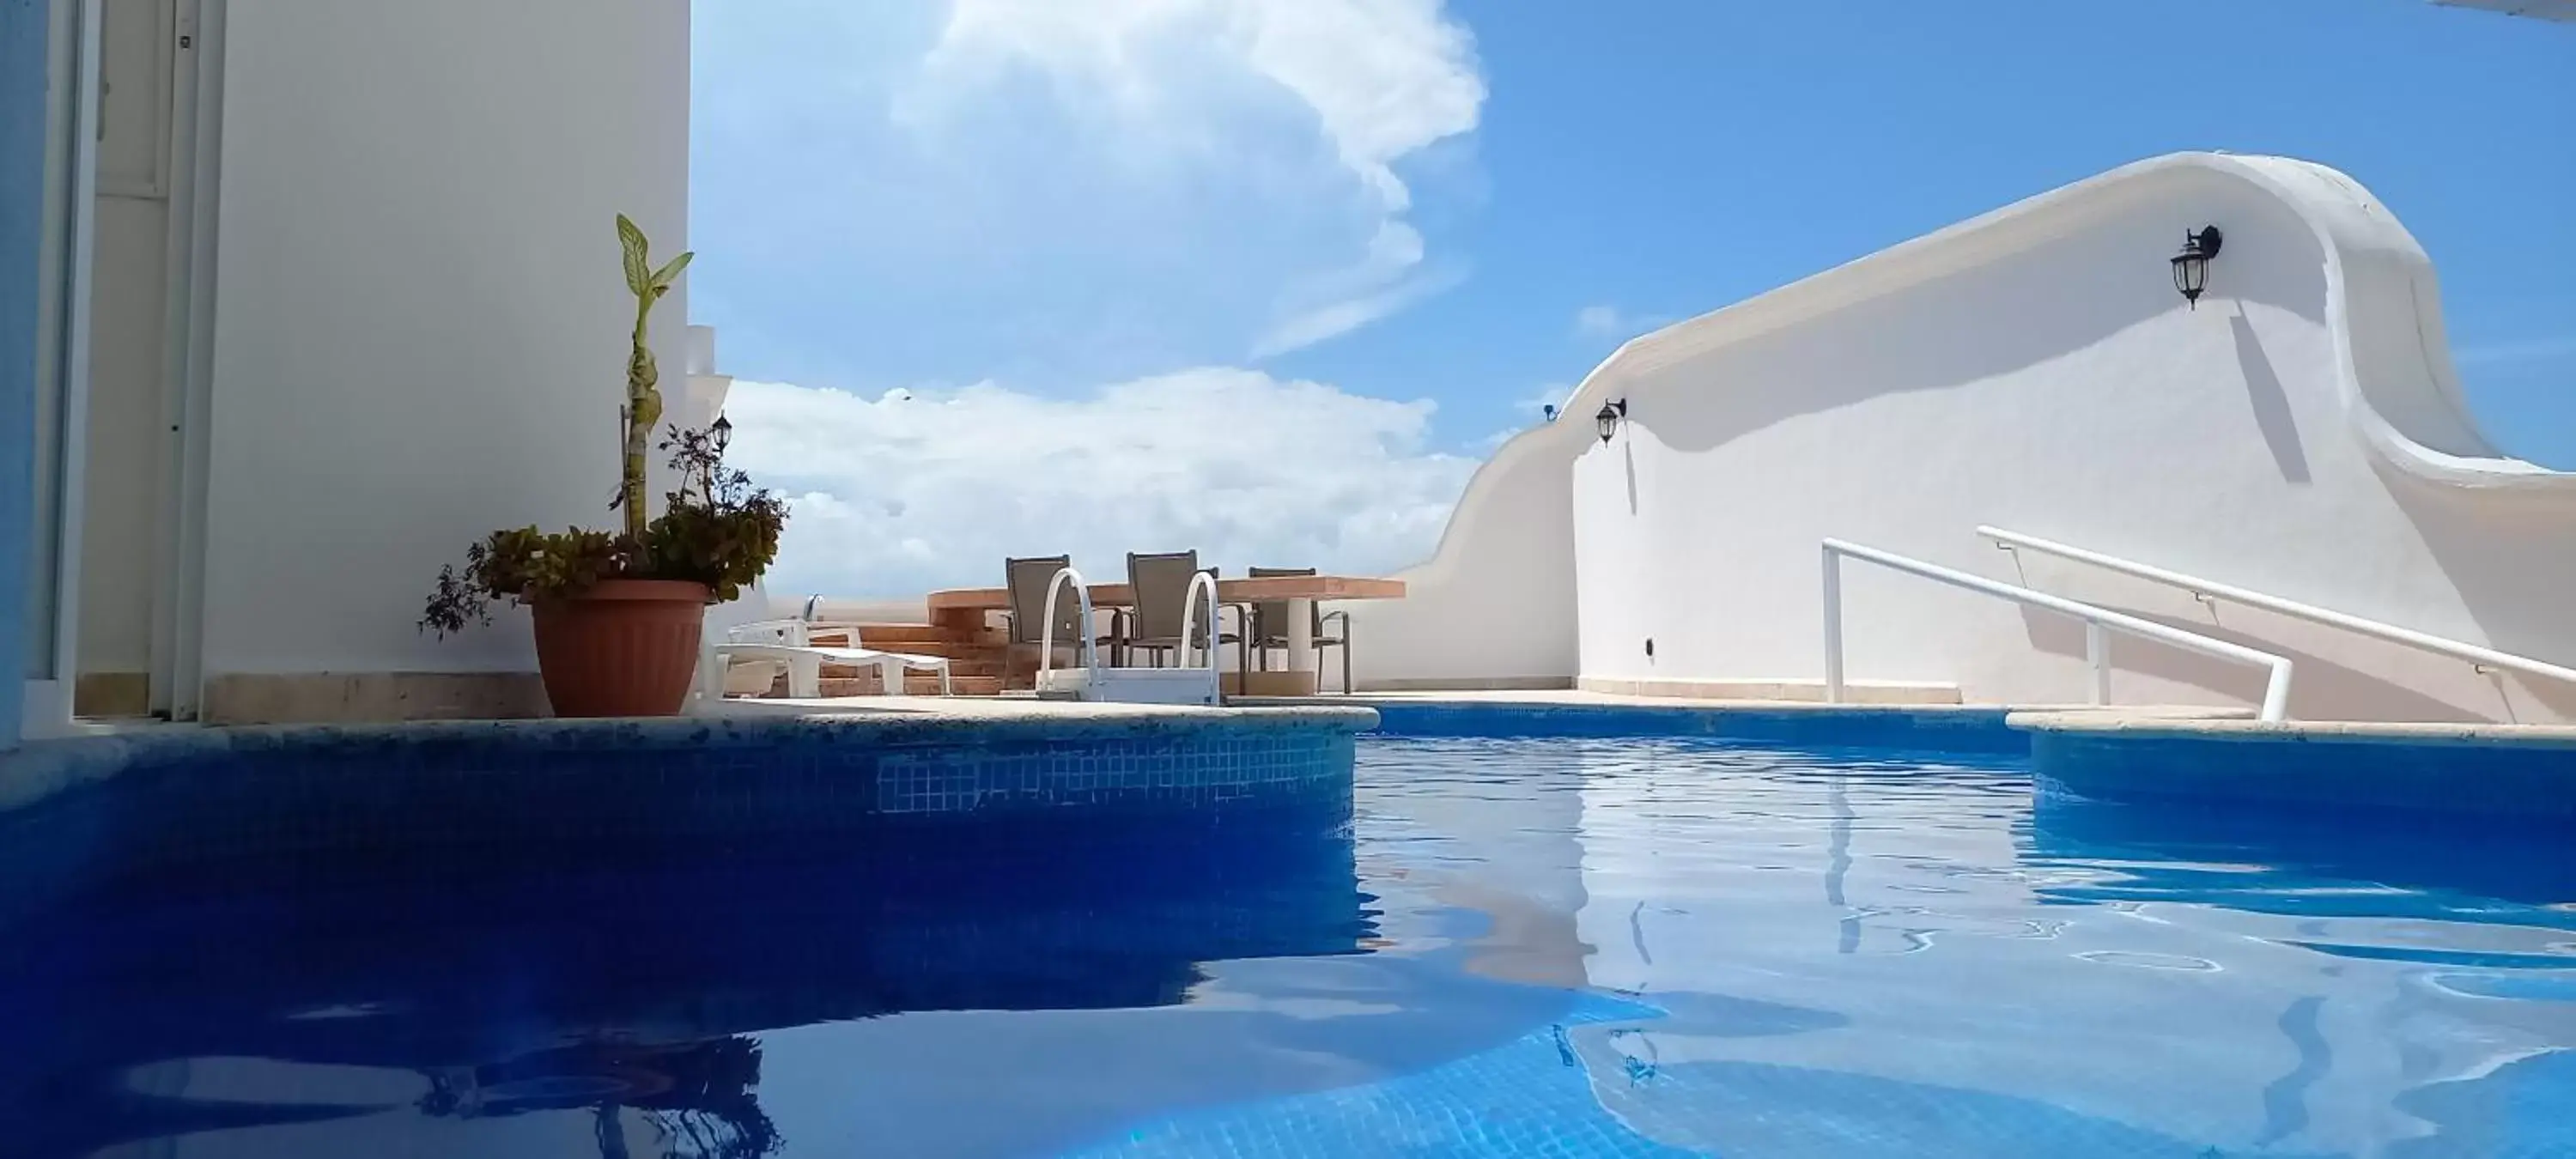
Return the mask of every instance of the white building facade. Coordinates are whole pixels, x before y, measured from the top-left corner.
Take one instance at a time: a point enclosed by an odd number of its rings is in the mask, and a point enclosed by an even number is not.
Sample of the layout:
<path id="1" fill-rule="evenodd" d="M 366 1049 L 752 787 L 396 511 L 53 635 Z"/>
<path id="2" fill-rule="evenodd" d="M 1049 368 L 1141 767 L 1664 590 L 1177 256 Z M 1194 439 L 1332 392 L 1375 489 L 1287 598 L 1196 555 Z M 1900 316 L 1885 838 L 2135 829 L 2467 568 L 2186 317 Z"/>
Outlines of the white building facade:
<path id="1" fill-rule="evenodd" d="M 1836 537 L 2286 654 L 2298 667 L 2290 713 L 2312 719 L 2553 721 L 2576 714 L 2575 690 L 2033 554 L 2000 553 L 1975 530 L 1993 525 L 2356 616 L 2561 664 L 2576 661 L 2576 478 L 2501 456 L 2470 420 L 2449 356 L 2432 263 L 2392 214 L 2353 179 L 2319 165 L 2280 159 L 2191 153 L 2146 161 L 2002 210 L 1627 344 L 1584 381 L 1559 423 L 1517 438 L 1474 481 L 1410 601 L 1357 609 L 1362 687 L 1445 686 L 1491 676 L 1617 691 L 1705 694 L 1819 687 L 1824 674 L 1820 542 Z M 1844 588 L 1849 675 L 1993 704 L 2082 703 L 2089 687 L 2083 628 L 2071 620 L 1852 563 Z M 2123 639 L 2113 647 L 2115 703 L 2249 706 L 2262 695 L 2263 672 Z M 2177 292 L 2168 262 L 2189 233 L 2215 224 L 2225 239 L 2196 305 Z M 1628 412 L 1606 443 L 1588 420 L 1611 402 Z"/>
<path id="2" fill-rule="evenodd" d="M 441 642 L 414 629 L 426 584 L 470 542 L 498 526 L 603 524 L 614 480 L 631 302 L 619 272 L 614 216 L 631 214 L 667 254 L 687 247 L 690 38 L 689 0 L 56 0 L 33 6 L 47 23 L 46 290 L 38 342 L 27 710 L 31 733 L 66 723 L 76 697 L 85 713 L 214 720 L 508 714 L 541 704 L 528 633 L 508 627 Z M 658 356 L 668 369 L 704 366 L 687 348 L 685 283 L 656 313 Z"/>

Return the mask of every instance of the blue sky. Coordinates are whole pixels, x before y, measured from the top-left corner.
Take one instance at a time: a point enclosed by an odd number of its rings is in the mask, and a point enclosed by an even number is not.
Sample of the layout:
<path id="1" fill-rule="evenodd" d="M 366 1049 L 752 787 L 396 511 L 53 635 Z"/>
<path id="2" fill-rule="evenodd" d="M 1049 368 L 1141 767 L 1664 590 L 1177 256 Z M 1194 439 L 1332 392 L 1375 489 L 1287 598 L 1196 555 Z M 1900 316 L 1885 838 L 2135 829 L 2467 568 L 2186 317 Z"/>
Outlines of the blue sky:
<path id="1" fill-rule="evenodd" d="M 2332 163 L 2374 189 L 2434 254 L 2459 364 L 2479 419 L 2509 452 L 2576 469 L 2576 28 L 2398 0 L 1805 0 L 1789 2 L 1427 0 L 732 0 L 698 6 L 694 314 L 722 331 L 726 369 L 754 382 L 738 401 L 748 458 L 801 500 L 781 584 L 857 593 L 981 580 L 1002 551 L 1037 551 L 1050 536 L 1112 571 L 1116 546 L 1197 545 L 1226 561 L 1399 567 L 1427 550 L 1475 459 L 1630 334 L 1744 298 L 1961 219 L 2139 158 L 2194 147 L 2286 154 Z"/>

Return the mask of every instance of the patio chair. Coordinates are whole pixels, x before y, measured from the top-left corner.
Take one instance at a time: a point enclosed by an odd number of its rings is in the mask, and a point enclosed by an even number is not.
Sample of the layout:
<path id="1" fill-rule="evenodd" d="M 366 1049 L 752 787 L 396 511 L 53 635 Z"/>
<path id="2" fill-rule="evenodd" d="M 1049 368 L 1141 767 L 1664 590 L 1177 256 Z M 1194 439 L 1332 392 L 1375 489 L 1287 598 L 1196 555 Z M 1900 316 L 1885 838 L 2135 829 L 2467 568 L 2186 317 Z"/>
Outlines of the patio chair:
<path id="1" fill-rule="evenodd" d="M 1192 578 L 1203 570 L 1213 578 L 1217 570 L 1198 567 L 1196 550 L 1182 552 L 1127 555 L 1127 569 L 1134 607 L 1120 610 L 1113 631 L 1115 664 L 1125 665 L 1127 652 L 1140 651 L 1154 653 L 1155 667 L 1162 667 L 1165 656 L 1181 654 L 1185 637 L 1193 645 L 1206 646 L 1204 625 L 1184 625 L 1185 609 Z M 1241 643 L 1240 633 L 1225 632 L 1220 621 L 1217 645 Z"/>
<path id="2" fill-rule="evenodd" d="M 1009 605 L 1005 611 L 1007 648 L 1014 655 L 1033 653 L 1045 645 L 1044 616 L 1049 587 L 1058 573 L 1070 566 L 1069 556 L 1006 559 L 1006 586 Z M 1057 598 L 1053 639 L 1056 649 L 1078 656 L 1084 635 L 1097 629 L 1082 622 L 1080 603 L 1069 590 Z M 1114 644 L 1114 635 L 1093 637 L 1095 645 L 1108 646 Z"/>
<path id="3" fill-rule="evenodd" d="M 790 698 L 820 699 L 820 669 L 825 664 L 878 669 L 885 694 L 901 695 L 907 670 L 931 670 L 939 675 L 943 697 L 954 692 L 948 658 L 888 652 L 866 648 L 813 646 L 806 622 L 798 618 L 746 624 L 727 629 L 724 640 L 707 642 L 700 666 L 699 695 L 710 704 L 723 700 L 730 689 L 729 673 L 740 662 L 763 665 L 784 664 Z"/>
<path id="4" fill-rule="evenodd" d="M 1291 600 L 1258 601 L 1251 605 L 1245 648 L 1256 655 L 1259 669 L 1267 672 L 1268 654 L 1274 649 L 1285 651 L 1288 647 Z M 1310 630 L 1313 646 L 1319 653 L 1327 648 L 1340 649 L 1341 671 L 1341 691 L 1347 695 L 1351 690 L 1350 645 L 1351 635 L 1349 615 L 1346 611 L 1325 612 L 1319 603 L 1310 603 Z M 1310 577 L 1319 574 L 1315 568 L 1271 568 L 1253 567 L 1248 574 L 1253 579 Z M 1339 635 L 1329 634 L 1328 625 L 1339 622 Z"/>

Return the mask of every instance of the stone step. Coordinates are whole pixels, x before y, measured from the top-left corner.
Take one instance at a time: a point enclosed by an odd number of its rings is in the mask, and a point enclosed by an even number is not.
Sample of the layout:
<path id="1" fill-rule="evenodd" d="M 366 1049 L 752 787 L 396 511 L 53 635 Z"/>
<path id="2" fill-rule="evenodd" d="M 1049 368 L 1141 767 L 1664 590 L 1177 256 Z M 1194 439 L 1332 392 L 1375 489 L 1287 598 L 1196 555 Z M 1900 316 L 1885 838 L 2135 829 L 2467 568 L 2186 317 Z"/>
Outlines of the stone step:
<path id="1" fill-rule="evenodd" d="M 988 659 L 951 660 L 950 671 L 953 677 L 1001 677 L 1004 672 L 1004 663 L 1000 658 Z M 827 663 L 821 666 L 821 676 L 827 679 L 873 676 L 877 670 L 871 667 L 847 666 Z"/>
<path id="2" fill-rule="evenodd" d="M 864 676 L 823 678 L 820 683 L 820 693 L 827 698 L 881 695 L 880 680 L 872 673 Z M 1001 678 L 995 676 L 958 676 L 953 679 L 953 693 L 958 696 L 986 697 L 999 696 L 1003 690 Z M 940 683 L 936 674 L 915 672 L 906 674 L 905 694 L 916 696 L 936 696 L 940 694 Z"/>
<path id="3" fill-rule="evenodd" d="M 951 643 L 956 634 L 928 624 L 862 624 L 857 626 L 858 646 L 899 651 L 920 651 L 923 646 Z"/>
<path id="4" fill-rule="evenodd" d="M 856 625 L 856 646 L 926 654 L 949 654 L 981 648 L 999 649 L 1007 644 L 1006 634 L 998 630 L 966 630 L 919 624 L 868 623 Z M 851 642 L 851 629 L 828 627 L 815 630 L 811 636 L 817 644 L 840 647 Z"/>
<path id="5" fill-rule="evenodd" d="M 975 663 L 999 664 L 1006 658 L 1006 650 L 996 647 L 928 644 L 895 646 L 862 645 L 866 647 L 880 647 L 884 650 L 901 652 L 909 654 L 945 657 L 958 664 Z"/>

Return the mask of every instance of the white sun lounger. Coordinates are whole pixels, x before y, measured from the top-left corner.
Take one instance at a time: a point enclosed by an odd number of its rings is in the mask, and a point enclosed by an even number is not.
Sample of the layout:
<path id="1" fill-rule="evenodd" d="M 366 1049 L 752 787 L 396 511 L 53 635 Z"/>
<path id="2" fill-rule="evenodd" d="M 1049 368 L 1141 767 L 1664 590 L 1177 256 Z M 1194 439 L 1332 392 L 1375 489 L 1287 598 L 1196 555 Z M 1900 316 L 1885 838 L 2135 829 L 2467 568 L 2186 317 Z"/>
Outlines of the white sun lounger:
<path id="1" fill-rule="evenodd" d="M 733 660 L 765 660 L 786 664 L 790 697 L 801 699 L 820 699 L 820 669 L 825 664 L 877 668 L 885 693 L 900 695 L 907 670 L 935 671 L 940 676 L 942 696 L 954 693 L 948 658 L 898 653 L 863 648 L 814 646 L 809 642 L 807 622 L 800 620 L 780 620 L 741 625 L 730 630 L 726 641 L 708 643 L 701 667 L 701 694 L 713 702 L 724 696 L 724 671 Z"/>

